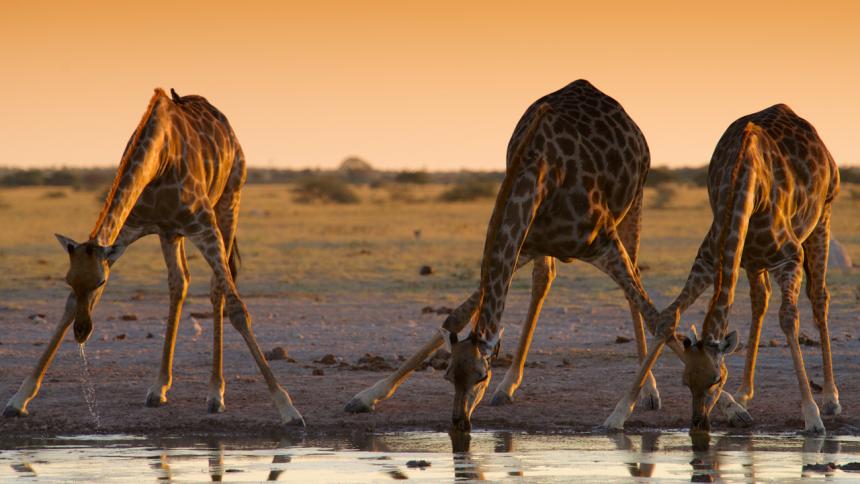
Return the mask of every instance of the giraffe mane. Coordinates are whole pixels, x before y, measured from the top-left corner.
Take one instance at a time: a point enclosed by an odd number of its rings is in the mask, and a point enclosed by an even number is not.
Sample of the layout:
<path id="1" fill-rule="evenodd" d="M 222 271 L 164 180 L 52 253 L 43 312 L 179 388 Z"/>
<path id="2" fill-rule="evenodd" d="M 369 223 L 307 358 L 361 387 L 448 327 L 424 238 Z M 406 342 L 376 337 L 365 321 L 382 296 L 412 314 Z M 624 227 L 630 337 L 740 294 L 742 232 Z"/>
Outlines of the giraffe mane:
<path id="1" fill-rule="evenodd" d="M 151 116 L 159 99 L 168 97 L 162 88 L 155 88 L 154 93 L 150 100 L 149 104 L 133 134 L 122 157 L 118 169 L 95 225 L 89 237 L 92 241 L 97 235 L 98 231 L 108 214 L 120 182 L 128 166 L 132 154 L 139 143 L 139 139 L 145 125 Z"/>
<path id="2" fill-rule="evenodd" d="M 734 207 L 737 183 L 741 167 L 753 141 L 762 136 L 763 132 L 761 128 L 752 122 L 748 122 L 744 129 L 742 143 L 732 169 L 730 186 L 727 200 L 723 207 L 722 218 L 722 225 L 718 240 L 717 258 L 714 264 L 715 278 L 714 283 L 715 287 L 703 325 L 702 336 L 711 335 L 718 339 L 724 333 L 724 328 L 719 328 L 720 334 L 713 334 L 713 312 L 723 291 L 723 269 L 725 252 L 728 236 L 731 231 L 731 223 Z M 735 257 L 741 257 L 741 254 L 735 254 Z"/>
<path id="3" fill-rule="evenodd" d="M 489 282 L 489 267 L 492 250 L 496 239 L 496 235 L 502 223 L 504 208 L 512 190 L 513 174 L 517 173 L 522 162 L 527 145 L 531 142 L 537 129 L 546 113 L 553 109 L 545 102 L 539 105 L 522 139 L 513 154 L 510 168 L 507 172 L 498 193 L 490 223 L 487 232 L 482 260 L 481 275 L 480 297 L 477 304 L 476 311 L 477 316 L 473 321 L 473 329 L 476 329 L 480 318 L 480 313 Z"/>

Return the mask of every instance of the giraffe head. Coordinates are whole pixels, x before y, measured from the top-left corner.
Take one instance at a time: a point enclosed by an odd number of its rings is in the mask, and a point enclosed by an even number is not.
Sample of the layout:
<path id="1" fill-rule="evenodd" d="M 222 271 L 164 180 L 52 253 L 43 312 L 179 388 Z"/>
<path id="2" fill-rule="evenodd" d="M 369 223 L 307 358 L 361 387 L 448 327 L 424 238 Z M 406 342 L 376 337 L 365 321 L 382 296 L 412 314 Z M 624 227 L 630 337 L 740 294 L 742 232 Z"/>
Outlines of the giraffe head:
<path id="1" fill-rule="evenodd" d="M 68 253 L 70 258 L 70 266 L 65 279 L 74 292 L 76 303 L 74 326 L 74 335 L 77 342 L 82 344 L 86 342 L 92 333 L 93 327 L 91 316 L 92 303 L 100 294 L 109 276 L 111 266 L 123 252 L 124 248 L 119 245 L 104 247 L 91 240 L 84 243 L 79 243 L 65 236 L 55 234 L 59 242 Z"/>
<path id="2" fill-rule="evenodd" d="M 453 384 L 455 389 L 452 418 L 453 425 L 456 430 L 468 432 L 471 428 L 470 419 L 472 413 L 482 398 L 489 384 L 492 374 L 492 362 L 498 354 L 503 329 L 494 336 L 486 338 L 472 331 L 466 338 L 459 340 L 457 333 L 451 332 L 443 328 L 441 330 L 443 340 L 448 350 L 451 354 L 451 360 L 444 378 Z"/>
<path id="3" fill-rule="evenodd" d="M 736 351 L 738 344 L 738 336 L 736 331 L 732 331 L 721 340 L 717 340 L 707 334 L 704 339 L 699 339 L 696 333 L 695 326 L 691 326 L 690 334 L 684 339 L 684 347 L 683 360 L 684 364 L 683 383 L 690 389 L 692 396 L 692 416 L 691 431 L 706 431 L 710 430 L 709 414 L 726 380 L 727 374 L 724 357 Z"/>

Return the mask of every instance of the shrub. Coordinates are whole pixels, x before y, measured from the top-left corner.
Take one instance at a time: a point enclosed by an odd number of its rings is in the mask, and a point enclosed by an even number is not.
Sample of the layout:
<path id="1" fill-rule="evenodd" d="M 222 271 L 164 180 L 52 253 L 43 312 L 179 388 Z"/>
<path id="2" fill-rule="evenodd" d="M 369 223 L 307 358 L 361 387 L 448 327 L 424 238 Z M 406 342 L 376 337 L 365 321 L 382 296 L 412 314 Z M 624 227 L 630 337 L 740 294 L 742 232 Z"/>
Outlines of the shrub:
<path id="1" fill-rule="evenodd" d="M 357 195 L 349 185 L 342 179 L 332 176 L 325 176 L 319 175 L 305 178 L 299 181 L 294 191 L 295 193 L 294 201 L 301 203 L 328 202 L 342 204 L 349 204 L 358 203 L 359 199 Z"/>
<path id="2" fill-rule="evenodd" d="M 673 182 L 679 182 L 680 180 L 675 170 L 664 167 L 658 167 L 656 168 L 651 168 L 648 173 L 646 181 L 646 186 L 652 187 L 656 187 L 662 184 Z"/>
<path id="3" fill-rule="evenodd" d="M 45 176 L 42 170 L 36 169 L 29 169 L 25 170 L 19 170 L 13 171 L 2 178 L 2 185 L 6 186 L 15 187 L 42 185 Z"/>
<path id="4" fill-rule="evenodd" d="M 676 187 L 670 184 L 662 184 L 656 188 L 656 196 L 651 204 L 651 208 L 658 209 L 664 209 L 668 207 L 676 197 L 677 193 Z"/>
<path id="5" fill-rule="evenodd" d="M 403 171 L 396 174 L 393 181 L 400 183 L 419 184 L 428 184 L 431 180 L 430 175 L 425 171 Z"/>
<path id="6" fill-rule="evenodd" d="M 439 197 L 441 201 L 448 202 L 455 202 L 470 201 L 485 198 L 490 198 L 495 197 L 498 190 L 498 184 L 493 181 L 471 178 L 456 183 L 443 192 Z"/>

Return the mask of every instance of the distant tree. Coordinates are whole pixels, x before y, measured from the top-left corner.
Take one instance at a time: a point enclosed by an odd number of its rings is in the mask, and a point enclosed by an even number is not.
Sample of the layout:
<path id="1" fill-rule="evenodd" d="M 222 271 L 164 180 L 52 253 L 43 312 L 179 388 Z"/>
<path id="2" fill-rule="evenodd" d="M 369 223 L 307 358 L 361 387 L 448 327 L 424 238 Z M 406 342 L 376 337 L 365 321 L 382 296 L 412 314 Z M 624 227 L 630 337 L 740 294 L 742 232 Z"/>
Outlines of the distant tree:
<path id="1" fill-rule="evenodd" d="M 295 190 L 296 195 L 294 200 L 299 203 L 312 203 L 316 202 L 346 204 L 359 203 L 359 198 L 349 185 L 342 179 L 331 175 L 318 175 L 304 178 L 298 181 Z"/>

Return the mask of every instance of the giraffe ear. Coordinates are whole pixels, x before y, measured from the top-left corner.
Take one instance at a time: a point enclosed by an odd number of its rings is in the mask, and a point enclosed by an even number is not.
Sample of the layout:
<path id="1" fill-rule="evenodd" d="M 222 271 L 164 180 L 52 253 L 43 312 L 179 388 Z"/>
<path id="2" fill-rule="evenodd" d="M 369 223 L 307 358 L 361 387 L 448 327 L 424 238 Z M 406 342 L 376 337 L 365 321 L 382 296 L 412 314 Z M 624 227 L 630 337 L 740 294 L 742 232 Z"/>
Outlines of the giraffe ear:
<path id="1" fill-rule="evenodd" d="M 504 328 L 501 328 L 498 333 L 487 340 L 480 339 L 480 349 L 483 354 L 492 360 L 496 358 L 500 350 L 500 344 L 502 336 L 504 332 Z"/>
<path id="2" fill-rule="evenodd" d="M 719 343 L 719 349 L 720 353 L 724 356 L 732 354 L 738 347 L 738 343 L 739 344 L 737 331 L 733 330 L 725 337 L 723 341 Z"/>
<path id="3" fill-rule="evenodd" d="M 689 348 L 695 345 L 698 340 L 698 336 L 695 324 L 693 324 L 690 328 L 688 333 L 683 342 L 685 348 Z"/>
<path id="4" fill-rule="evenodd" d="M 113 264 L 124 252 L 125 246 L 119 244 L 115 244 L 109 247 L 102 247 L 103 257 L 107 260 L 109 264 Z"/>
<path id="5" fill-rule="evenodd" d="M 70 254 L 77 248 L 79 244 L 73 240 L 69 238 L 59 234 L 54 234 L 57 239 L 62 247 Z"/>
<path id="6" fill-rule="evenodd" d="M 457 333 L 449 331 L 445 328 L 439 328 L 438 330 L 443 342 L 445 348 L 448 353 L 452 353 L 454 345 L 459 342 Z"/>

